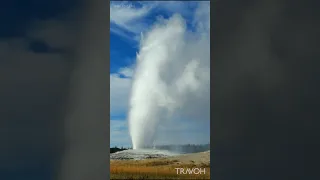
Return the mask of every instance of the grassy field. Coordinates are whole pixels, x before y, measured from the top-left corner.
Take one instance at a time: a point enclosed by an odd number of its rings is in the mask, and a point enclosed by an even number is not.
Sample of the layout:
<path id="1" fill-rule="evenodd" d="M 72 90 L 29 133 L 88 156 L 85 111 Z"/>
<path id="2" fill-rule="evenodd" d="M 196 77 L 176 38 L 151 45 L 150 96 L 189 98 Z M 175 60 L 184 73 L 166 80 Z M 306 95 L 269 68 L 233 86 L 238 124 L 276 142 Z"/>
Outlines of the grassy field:
<path id="1" fill-rule="evenodd" d="M 187 162 L 182 163 L 177 160 L 170 160 L 163 158 L 158 159 L 138 160 L 111 160 L 110 165 L 111 179 L 210 179 L 210 164 L 205 164 L 203 163 L 197 164 L 192 161 L 185 163 Z M 199 174 L 177 174 L 176 168 L 205 168 L 205 173 Z"/>

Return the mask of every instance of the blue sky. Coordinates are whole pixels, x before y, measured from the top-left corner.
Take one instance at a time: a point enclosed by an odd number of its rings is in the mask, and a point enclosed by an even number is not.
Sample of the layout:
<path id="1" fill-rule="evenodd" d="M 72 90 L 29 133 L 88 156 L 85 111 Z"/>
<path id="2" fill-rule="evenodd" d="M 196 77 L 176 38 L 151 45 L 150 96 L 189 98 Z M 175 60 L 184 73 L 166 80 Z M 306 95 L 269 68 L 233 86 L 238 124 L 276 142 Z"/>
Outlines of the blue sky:
<path id="1" fill-rule="evenodd" d="M 129 97 L 132 83 L 132 77 L 136 64 L 136 55 L 139 50 L 141 34 L 149 31 L 157 21 L 160 18 L 168 19 L 174 14 L 180 14 L 186 22 L 187 30 L 191 32 L 196 30 L 195 22 L 199 16 L 199 10 L 200 2 L 194 2 L 188 1 L 184 2 L 180 1 L 174 2 L 167 1 L 161 2 L 152 1 L 148 2 L 131 2 L 116 1 L 111 2 L 110 11 L 110 99 L 111 103 L 110 116 L 110 131 L 111 139 L 110 146 L 123 146 L 127 147 L 132 145 L 129 136 L 127 122 L 127 117 Z M 194 132 L 200 134 L 204 132 L 201 128 L 193 129 Z M 185 128 L 186 132 L 181 132 L 178 134 L 182 135 L 187 132 L 191 132 L 192 130 Z M 209 2 L 201 2 L 204 6 L 209 6 Z M 208 132 L 204 131 L 206 135 L 209 136 Z M 188 126 L 192 126 L 190 122 Z"/>

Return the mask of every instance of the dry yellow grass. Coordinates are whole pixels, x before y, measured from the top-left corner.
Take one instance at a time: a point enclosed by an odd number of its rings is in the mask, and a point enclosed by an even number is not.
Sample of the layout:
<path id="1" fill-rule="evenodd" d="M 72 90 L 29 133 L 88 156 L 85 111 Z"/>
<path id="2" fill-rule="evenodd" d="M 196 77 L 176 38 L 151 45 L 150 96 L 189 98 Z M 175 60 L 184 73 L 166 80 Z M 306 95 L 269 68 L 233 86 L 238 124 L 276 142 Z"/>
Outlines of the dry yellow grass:
<path id="1" fill-rule="evenodd" d="M 210 164 L 201 163 L 197 164 L 191 161 L 188 163 L 182 163 L 178 160 L 171 160 L 163 158 L 158 159 L 142 160 L 136 161 L 138 160 L 111 160 L 110 169 L 111 179 L 210 179 Z M 176 168 L 196 168 L 194 167 L 201 168 L 205 168 L 206 174 L 177 174 Z"/>

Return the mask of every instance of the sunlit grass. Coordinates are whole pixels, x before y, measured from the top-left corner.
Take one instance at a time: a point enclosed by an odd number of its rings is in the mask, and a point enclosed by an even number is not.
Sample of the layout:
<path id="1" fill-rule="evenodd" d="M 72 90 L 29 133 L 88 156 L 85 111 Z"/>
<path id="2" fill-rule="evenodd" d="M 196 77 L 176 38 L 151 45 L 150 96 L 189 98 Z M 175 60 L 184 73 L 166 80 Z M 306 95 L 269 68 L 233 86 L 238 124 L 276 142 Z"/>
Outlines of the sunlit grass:
<path id="1" fill-rule="evenodd" d="M 112 160 L 110 166 L 111 179 L 210 179 L 210 164 L 194 164 L 193 162 L 181 164 L 178 160 L 168 160 L 161 158 L 157 159 L 147 160 Z M 177 174 L 176 168 L 197 168 L 205 168 L 206 174 Z"/>

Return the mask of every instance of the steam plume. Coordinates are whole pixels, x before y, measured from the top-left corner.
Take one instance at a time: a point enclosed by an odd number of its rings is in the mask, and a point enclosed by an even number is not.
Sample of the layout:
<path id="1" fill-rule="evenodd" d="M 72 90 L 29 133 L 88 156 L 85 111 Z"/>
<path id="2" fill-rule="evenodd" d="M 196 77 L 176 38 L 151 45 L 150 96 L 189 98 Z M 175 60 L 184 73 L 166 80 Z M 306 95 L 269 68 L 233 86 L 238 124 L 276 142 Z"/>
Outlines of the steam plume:
<path id="1" fill-rule="evenodd" d="M 206 3 L 200 3 L 193 18 L 196 29 L 194 32 L 187 31 L 186 22 L 178 13 L 167 19 L 159 19 L 157 23 L 143 37 L 140 42 L 140 50 L 137 56 L 137 64 L 133 82 L 130 101 L 129 118 L 128 117 L 130 134 L 132 139 L 133 148 L 138 149 L 153 145 L 159 136 L 157 132 L 159 125 L 166 121 L 175 121 L 175 117 L 179 117 L 186 120 L 184 121 L 195 120 L 209 121 L 209 102 L 210 68 L 210 36 L 209 31 L 210 27 L 209 14 L 209 5 Z"/>

